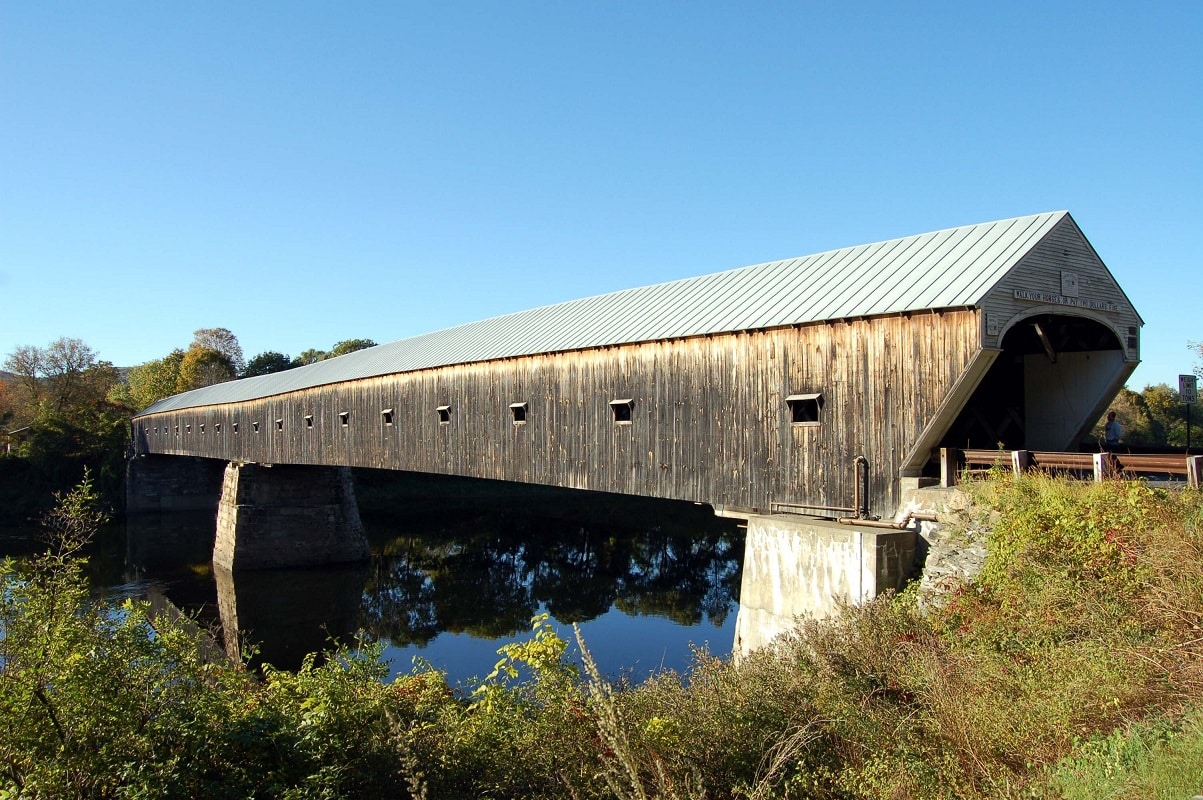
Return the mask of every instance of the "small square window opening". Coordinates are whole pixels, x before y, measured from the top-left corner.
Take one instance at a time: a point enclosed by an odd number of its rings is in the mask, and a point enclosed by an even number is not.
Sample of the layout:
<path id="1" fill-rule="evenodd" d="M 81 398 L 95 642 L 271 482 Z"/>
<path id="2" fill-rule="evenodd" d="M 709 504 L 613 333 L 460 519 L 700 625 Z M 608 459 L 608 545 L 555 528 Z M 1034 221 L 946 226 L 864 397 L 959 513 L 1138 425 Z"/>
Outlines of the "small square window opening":
<path id="1" fill-rule="evenodd" d="M 440 424 L 449 424 L 451 420 L 451 407 L 448 405 L 443 405 L 436 408 Z"/>
<path id="2" fill-rule="evenodd" d="M 393 419 L 394 409 L 392 408 L 382 409 L 381 415 L 382 421 L 385 426 L 393 426 Z"/>
<path id="3" fill-rule="evenodd" d="M 630 424 L 632 420 L 633 399 L 621 399 L 610 401 L 609 405 L 613 414 L 613 421 L 618 424 Z"/>
<path id="4" fill-rule="evenodd" d="M 790 394 L 786 399 L 790 415 L 791 424 L 798 425 L 821 425 L 820 412 L 824 401 L 821 393 Z"/>
<path id="5" fill-rule="evenodd" d="M 528 406 L 526 402 L 511 403 L 509 407 L 513 418 L 514 425 L 525 424 L 527 420 Z"/>
<path id="6" fill-rule="evenodd" d="M 339 419 L 341 427 L 349 427 L 349 411 L 345 411 L 338 414 Z"/>

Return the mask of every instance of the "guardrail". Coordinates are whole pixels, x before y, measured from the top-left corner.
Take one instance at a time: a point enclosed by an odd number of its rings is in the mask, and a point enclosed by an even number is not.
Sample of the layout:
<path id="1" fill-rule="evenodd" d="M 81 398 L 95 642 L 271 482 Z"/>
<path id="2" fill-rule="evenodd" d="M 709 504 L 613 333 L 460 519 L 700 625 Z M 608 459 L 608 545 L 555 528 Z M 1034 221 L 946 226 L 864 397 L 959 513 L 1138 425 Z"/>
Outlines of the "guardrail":
<path id="1" fill-rule="evenodd" d="M 1094 480 L 1120 479 L 1154 475 L 1183 476 L 1191 488 L 1199 488 L 1203 477 L 1203 455 L 1092 453 L 942 448 L 940 454 L 942 486 L 953 486 L 961 475 L 979 475 L 997 467 L 1009 469 L 1017 475 L 1030 470 L 1041 470 L 1078 477 L 1089 477 Z"/>

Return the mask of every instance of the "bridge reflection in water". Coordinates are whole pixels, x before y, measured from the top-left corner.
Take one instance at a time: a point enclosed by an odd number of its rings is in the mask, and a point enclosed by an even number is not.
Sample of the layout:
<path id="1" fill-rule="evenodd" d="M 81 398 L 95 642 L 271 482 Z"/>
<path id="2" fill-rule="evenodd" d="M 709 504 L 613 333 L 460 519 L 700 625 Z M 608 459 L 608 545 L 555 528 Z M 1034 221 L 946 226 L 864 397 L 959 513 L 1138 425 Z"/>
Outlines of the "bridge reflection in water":
<path id="1" fill-rule="evenodd" d="M 526 635 L 532 616 L 545 611 L 565 627 L 577 622 L 603 670 L 613 674 L 626 672 L 637 678 L 662 668 L 686 669 L 692 643 L 723 655 L 732 651 L 744 536 L 733 521 L 716 518 L 708 507 L 676 502 L 468 480 L 367 473 L 359 477 L 360 506 L 374 555 L 367 566 L 229 573 L 210 564 L 214 520 L 204 515 L 142 515 L 129 521 L 128 558 L 140 577 L 162 583 L 168 599 L 220 630 L 229 651 L 237 635 L 258 646 L 258 659 L 286 669 L 297 668 L 305 654 L 359 634 L 384 643 L 394 672 L 407 672 L 416 656 L 445 671 L 453 682 L 490 672 L 500 645 Z"/>

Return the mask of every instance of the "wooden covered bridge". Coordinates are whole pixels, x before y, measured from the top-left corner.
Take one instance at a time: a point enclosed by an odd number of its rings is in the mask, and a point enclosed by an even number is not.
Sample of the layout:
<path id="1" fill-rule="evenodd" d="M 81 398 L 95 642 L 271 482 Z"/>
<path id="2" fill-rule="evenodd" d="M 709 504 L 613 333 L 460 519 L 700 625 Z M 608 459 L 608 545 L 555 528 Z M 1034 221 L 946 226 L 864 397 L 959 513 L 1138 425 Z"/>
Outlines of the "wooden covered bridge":
<path id="1" fill-rule="evenodd" d="M 242 464 L 354 466 L 448 474 L 694 501 L 727 513 L 767 514 L 780 509 L 829 517 L 893 515 L 905 489 L 939 476 L 940 447 L 1063 450 L 1073 448 L 1088 432 L 1139 361 L 1140 316 L 1068 212 L 1060 211 L 962 227 L 736 269 L 529 310 L 386 344 L 289 371 L 210 386 L 160 400 L 133 418 L 138 457 L 191 456 Z"/>

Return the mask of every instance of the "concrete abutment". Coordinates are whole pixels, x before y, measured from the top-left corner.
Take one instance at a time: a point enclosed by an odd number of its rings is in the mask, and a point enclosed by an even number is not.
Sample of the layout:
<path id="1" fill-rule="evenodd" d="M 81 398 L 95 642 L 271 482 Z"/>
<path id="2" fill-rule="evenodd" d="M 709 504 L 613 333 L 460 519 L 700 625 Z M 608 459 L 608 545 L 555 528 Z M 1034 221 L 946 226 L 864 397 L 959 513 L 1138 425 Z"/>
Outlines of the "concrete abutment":
<path id="1" fill-rule="evenodd" d="M 915 530 L 896 530 L 788 515 L 749 516 L 734 651 L 736 659 L 769 644 L 777 637 L 794 629 L 798 618 L 819 618 L 833 615 L 841 603 L 861 604 L 885 591 L 900 588 L 909 577 L 914 560 L 917 536 Z"/>

